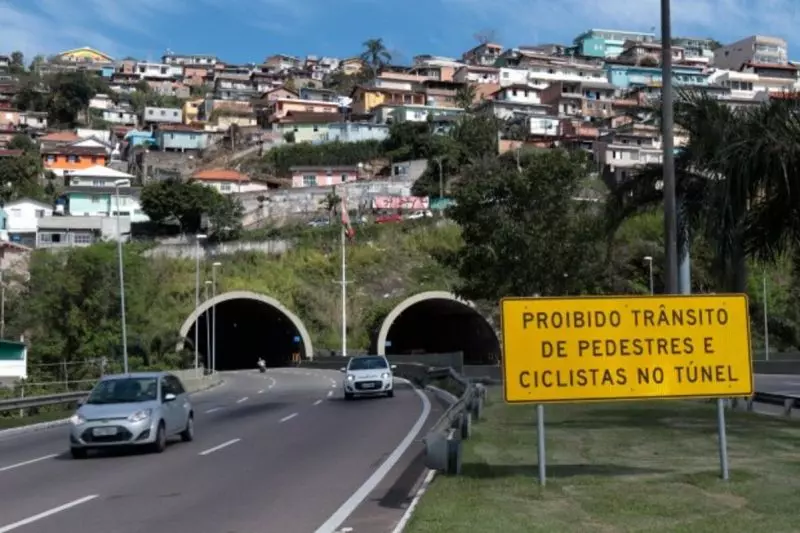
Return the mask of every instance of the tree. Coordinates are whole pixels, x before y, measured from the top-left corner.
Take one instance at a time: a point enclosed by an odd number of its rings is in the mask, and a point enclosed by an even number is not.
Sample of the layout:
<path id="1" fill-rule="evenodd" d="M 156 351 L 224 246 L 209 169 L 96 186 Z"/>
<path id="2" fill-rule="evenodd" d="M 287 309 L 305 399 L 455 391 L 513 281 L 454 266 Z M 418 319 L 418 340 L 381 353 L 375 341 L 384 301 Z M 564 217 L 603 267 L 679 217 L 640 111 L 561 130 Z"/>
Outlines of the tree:
<path id="1" fill-rule="evenodd" d="M 202 229 L 203 215 L 211 216 L 219 207 L 223 198 L 221 194 L 209 187 L 199 183 L 193 182 L 186 183 L 179 180 L 171 179 L 146 185 L 141 192 L 141 204 L 144 211 L 152 221 L 158 224 L 168 224 L 177 222 L 182 233 L 197 233 Z"/>
<path id="2" fill-rule="evenodd" d="M 41 183 L 41 179 L 44 174 L 44 170 L 41 158 L 36 148 L 27 136 L 21 135 L 15 135 L 9 143 L 9 149 L 20 149 L 25 151 L 21 156 L 0 158 L 0 202 L 4 203 L 25 197 L 45 201 L 51 201 L 53 197 L 48 197 L 48 193 Z"/>
<path id="3" fill-rule="evenodd" d="M 512 157 L 484 157 L 463 168 L 459 182 L 454 185 L 452 195 L 456 205 L 448 209 L 448 215 L 461 226 L 464 245 L 448 262 L 457 268 L 461 282 L 456 292 L 464 298 L 495 301 L 504 296 L 554 295 L 592 290 L 591 283 L 599 278 L 596 268 L 598 234 L 595 220 L 585 202 L 572 201 L 587 174 L 587 162 L 581 154 L 556 149 L 526 152 L 521 159 L 521 172 Z"/>
<path id="4" fill-rule="evenodd" d="M 477 90 L 474 84 L 466 83 L 457 90 L 455 98 L 457 107 L 465 109 L 470 109 L 475 102 L 477 95 Z"/>
<path id="5" fill-rule="evenodd" d="M 732 109 L 723 102 L 696 93 L 681 93 L 675 107 L 675 122 L 687 132 L 689 140 L 675 159 L 676 191 L 682 200 L 681 232 L 701 233 L 713 247 L 716 260 L 716 270 L 726 289 L 735 292 L 745 292 L 747 284 L 746 258 L 750 256 L 773 257 L 778 252 L 797 247 L 800 242 L 800 117 L 800 103 L 794 98 L 772 100 L 759 106 Z M 664 200 L 660 185 L 662 165 L 649 165 L 617 186 L 608 203 L 610 228 L 613 232 L 619 223 L 634 214 L 654 209 Z"/>
<path id="6" fill-rule="evenodd" d="M 364 51 L 360 57 L 369 67 L 373 77 L 377 75 L 380 69 L 391 62 L 392 56 L 381 38 L 367 40 L 363 43 Z"/>
<path id="7" fill-rule="evenodd" d="M 19 51 L 13 51 L 10 58 L 9 68 L 9 72 L 13 75 L 17 75 L 21 74 L 25 72 L 25 68 L 24 57 L 23 53 Z"/>
<path id="8" fill-rule="evenodd" d="M 208 233 L 211 240 L 216 242 L 235 240 L 240 237 L 243 228 L 242 223 L 244 212 L 244 208 L 239 200 L 229 195 L 216 195 L 208 212 L 209 220 L 209 226 Z"/>

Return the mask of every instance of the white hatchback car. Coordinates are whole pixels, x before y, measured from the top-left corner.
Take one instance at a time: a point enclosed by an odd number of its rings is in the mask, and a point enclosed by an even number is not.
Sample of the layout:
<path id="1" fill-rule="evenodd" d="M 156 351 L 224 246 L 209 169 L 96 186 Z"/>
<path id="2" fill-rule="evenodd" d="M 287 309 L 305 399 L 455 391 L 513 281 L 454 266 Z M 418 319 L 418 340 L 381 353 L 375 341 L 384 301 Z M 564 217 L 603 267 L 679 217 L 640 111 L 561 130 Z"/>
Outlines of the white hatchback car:
<path id="1" fill-rule="evenodd" d="M 346 375 L 343 382 L 344 396 L 346 400 L 351 400 L 357 395 L 371 396 L 384 394 L 389 397 L 394 397 L 393 384 L 393 371 L 397 365 L 390 365 L 386 357 L 378 355 L 353 356 L 349 361 L 347 366 L 340 369 Z"/>

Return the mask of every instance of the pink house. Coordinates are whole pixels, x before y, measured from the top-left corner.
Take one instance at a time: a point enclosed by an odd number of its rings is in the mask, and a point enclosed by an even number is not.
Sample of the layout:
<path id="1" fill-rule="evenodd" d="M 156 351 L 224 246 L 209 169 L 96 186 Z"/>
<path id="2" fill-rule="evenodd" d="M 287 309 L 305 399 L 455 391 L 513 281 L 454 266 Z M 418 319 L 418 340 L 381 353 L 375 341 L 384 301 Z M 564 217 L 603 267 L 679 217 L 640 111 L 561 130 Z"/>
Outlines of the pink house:
<path id="1" fill-rule="evenodd" d="M 292 175 L 292 188 L 317 187 L 333 186 L 348 182 L 357 181 L 359 170 L 357 166 L 330 166 L 326 167 L 318 166 L 304 166 L 302 167 L 291 167 L 290 171 Z"/>

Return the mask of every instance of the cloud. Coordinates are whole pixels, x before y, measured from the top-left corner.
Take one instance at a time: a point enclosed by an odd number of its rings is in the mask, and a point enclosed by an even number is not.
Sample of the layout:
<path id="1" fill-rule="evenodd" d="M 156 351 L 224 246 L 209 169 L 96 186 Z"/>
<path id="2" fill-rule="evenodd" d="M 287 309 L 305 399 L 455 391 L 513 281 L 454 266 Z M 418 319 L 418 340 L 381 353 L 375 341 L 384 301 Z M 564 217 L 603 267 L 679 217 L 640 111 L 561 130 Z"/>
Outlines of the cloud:
<path id="1" fill-rule="evenodd" d="M 184 0 L 137 0 L 130 2 L 107 0 L 0 0 L 0 20 L 2 24 L 0 31 L 0 52 L 7 53 L 20 49 L 28 59 L 38 54 L 47 55 L 82 46 L 90 46 L 116 57 L 126 47 L 121 38 L 135 36 L 157 38 L 150 32 L 151 24 L 159 16 L 179 13 L 188 6 Z"/>
<path id="2" fill-rule="evenodd" d="M 505 40 L 512 39 L 519 42 L 504 43 L 508 45 L 527 43 L 533 33 L 566 42 L 589 28 L 602 28 L 635 31 L 649 31 L 653 28 L 660 34 L 660 0 L 654 0 L 512 0 L 496 0 L 490 3 L 483 0 L 439 0 L 448 10 L 465 23 L 474 21 L 469 27 L 489 24 L 500 32 Z M 800 3 L 796 0 L 671 0 L 672 35 L 712 37 L 725 43 L 755 34 L 791 37 L 800 23 Z"/>

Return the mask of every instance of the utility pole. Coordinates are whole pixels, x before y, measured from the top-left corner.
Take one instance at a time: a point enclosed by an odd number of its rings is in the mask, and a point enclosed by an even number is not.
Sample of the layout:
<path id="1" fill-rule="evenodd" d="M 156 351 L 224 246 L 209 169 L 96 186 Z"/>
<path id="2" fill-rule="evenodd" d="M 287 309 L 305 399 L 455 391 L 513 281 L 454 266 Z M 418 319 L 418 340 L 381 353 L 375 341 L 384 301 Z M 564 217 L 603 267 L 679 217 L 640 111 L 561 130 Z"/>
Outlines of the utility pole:
<path id="1" fill-rule="evenodd" d="M 679 292 L 678 277 L 677 217 L 676 190 L 674 160 L 674 149 L 673 128 L 674 124 L 673 107 L 672 66 L 671 31 L 671 0 L 661 0 L 662 79 L 662 136 L 663 158 L 663 183 L 665 222 L 665 254 L 666 294 L 675 294 Z"/>

